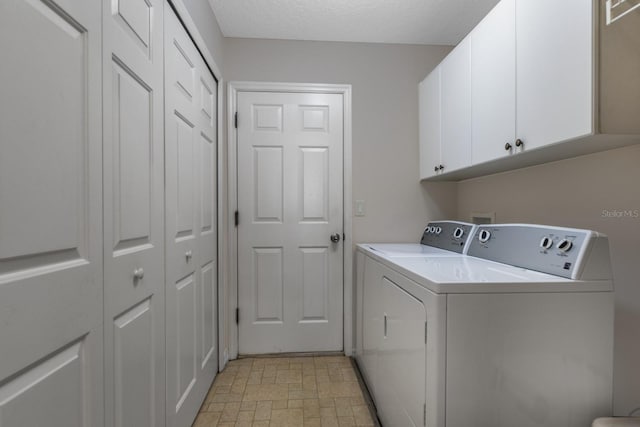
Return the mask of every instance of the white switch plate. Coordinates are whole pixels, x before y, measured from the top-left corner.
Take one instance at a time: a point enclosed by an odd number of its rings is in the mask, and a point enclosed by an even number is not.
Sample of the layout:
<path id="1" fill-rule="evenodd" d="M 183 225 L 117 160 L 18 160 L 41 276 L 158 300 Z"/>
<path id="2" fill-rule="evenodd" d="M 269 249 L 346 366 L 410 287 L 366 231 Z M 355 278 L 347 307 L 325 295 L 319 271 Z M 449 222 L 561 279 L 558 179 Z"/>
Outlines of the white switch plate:
<path id="1" fill-rule="evenodd" d="M 360 217 L 365 216 L 365 201 L 363 200 L 356 200 L 355 203 L 355 216 L 359 216 Z"/>

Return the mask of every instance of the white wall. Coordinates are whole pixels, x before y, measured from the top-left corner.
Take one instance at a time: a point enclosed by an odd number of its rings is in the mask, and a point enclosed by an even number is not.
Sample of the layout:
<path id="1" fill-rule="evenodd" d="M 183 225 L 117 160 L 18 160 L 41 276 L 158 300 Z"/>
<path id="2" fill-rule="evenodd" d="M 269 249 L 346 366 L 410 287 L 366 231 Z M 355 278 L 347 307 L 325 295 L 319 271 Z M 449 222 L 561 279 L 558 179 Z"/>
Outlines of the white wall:
<path id="1" fill-rule="evenodd" d="M 639 145 L 504 173 L 465 181 L 458 183 L 458 219 L 469 220 L 471 212 L 496 212 L 496 222 L 528 222 L 588 229 L 603 232 L 609 236 L 615 284 L 616 309 L 614 383 L 614 410 L 617 415 L 626 415 L 633 409 L 640 406 L 640 216 L 640 147 Z M 616 217 L 615 211 L 630 211 L 631 216 Z"/>
<path id="2" fill-rule="evenodd" d="M 223 61 L 223 50 L 224 38 L 216 18 L 207 0 L 182 0 L 190 15 L 193 20 L 206 44 L 208 49 L 220 68 Z"/>
<path id="3" fill-rule="evenodd" d="M 430 184 L 432 191 L 429 195 L 418 181 L 418 84 L 452 48 L 444 46 L 429 46 L 270 40 L 227 38 L 225 42 L 223 74 L 226 80 L 351 84 L 353 107 L 353 198 L 366 200 L 366 216 L 354 218 L 354 241 L 416 241 L 428 220 L 455 215 L 455 184 Z"/>

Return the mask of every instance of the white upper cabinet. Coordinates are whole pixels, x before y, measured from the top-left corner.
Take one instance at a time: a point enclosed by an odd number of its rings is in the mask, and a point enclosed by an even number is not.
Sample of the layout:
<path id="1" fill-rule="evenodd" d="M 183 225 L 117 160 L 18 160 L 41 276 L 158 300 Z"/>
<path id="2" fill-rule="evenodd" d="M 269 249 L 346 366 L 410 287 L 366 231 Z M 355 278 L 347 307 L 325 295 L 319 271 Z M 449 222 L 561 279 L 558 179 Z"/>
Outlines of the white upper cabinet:
<path id="1" fill-rule="evenodd" d="M 471 164 L 471 77 L 470 50 L 470 39 L 466 38 L 447 56 L 440 65 L 441 91 L 441 166 L 441 170 L 444 174 L 450 170 L 456 170 Z"/>
<path id="2" fill-rule="evenodd" d="M 441 138 L 440 115 L 440 67 L 436 67 L 419 85 L 419 101 L 420 167 L 420 179 L 428 178 L 437 174 L 439 170 L 440 160 L 440 144 Z"/>
<path id="3" fill-rule="evenodd" d="M 473 112 L 471 120 L 472 150 L 471 158 L 473 165 L 515 153 L 516 125 L 516 50 L 515 27 L 515 0 L 503 0 L 484 18 L 471 34 L 471 111 Z"/>
<path id="4" fill-rule="evenodd" d="M 593 133 L 593 6 L 591 1 L 581 0 L 565 0 L 561 2 L 550 0 L 516 0 L 516 18 L 517 120 L 517 137 L 523 141 L 526 150 Z"/>
<path id="5" fill-rule="evenodd" d="M 610 26 L 604 24 L 604 2 L 583 0 L 502 0 L 482 21 L 442 62 L 429 76 L 440 75 L 440 107 L 434 106 L 435 98 L 427 89 L 429 81 L 423 81 L 420 92 L 421 104 L 420 119 L 421 179 L 444 180 L 457 180 L 509 170 L 619 147 L 640 142 L 640 122 L 636 119 L 640 107 L 640 54 L 640 14 L 631 14 Z M 439 134 L 440 164 L 435 165 L 436 138 Z"/>

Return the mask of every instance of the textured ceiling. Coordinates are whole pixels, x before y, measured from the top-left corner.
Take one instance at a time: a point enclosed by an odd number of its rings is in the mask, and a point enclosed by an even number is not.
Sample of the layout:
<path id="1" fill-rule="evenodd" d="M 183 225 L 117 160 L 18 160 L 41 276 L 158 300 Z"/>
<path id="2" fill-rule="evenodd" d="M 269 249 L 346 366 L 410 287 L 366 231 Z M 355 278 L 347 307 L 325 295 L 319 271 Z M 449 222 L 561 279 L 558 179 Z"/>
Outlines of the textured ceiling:
<path id="1" fill-rule="evenodd" d="M 227 37 L 360 42 L 456 45 L 488 12 L 499 0 L 209 0 L 223 33 Z"/>

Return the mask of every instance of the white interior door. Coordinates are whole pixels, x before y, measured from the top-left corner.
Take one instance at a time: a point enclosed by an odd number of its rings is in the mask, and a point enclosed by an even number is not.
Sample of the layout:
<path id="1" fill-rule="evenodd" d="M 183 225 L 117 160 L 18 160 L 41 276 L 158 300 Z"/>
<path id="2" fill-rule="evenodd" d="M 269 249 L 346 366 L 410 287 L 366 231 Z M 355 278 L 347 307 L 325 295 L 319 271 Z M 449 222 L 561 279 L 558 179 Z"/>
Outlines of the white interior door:
<path id="1" fill-rule="evenodd" d="M 34 426 L 66 427 L 103 425 L 102 365 L 102 181 L 101 88 L 101 2 L 97 0 L 73 0 L 47 1 L 1 0 L 0 5 L 0 52 L 2 56 L 0 71 L 0 423 L 3 427 Z"/>
<path id="2" fill-rule="evenodd" d="M 104 322 L 105 357 L 105 418 L 107 426 L 163 426 L 165 420 L 164 273 L 164 175 L 163 52 L 163 0 L 103 1 L 103 16 L 104 212 L 104 278 L 105 318 Z"/>
<path id="3" fill-rule="evenodd" d="M 237 97 L 238 115 L 238 198 L 239 218 L 238 241 L 239 331 L 239 352 L 244 354 L 313 351 L 338 351 L 343 347 L 343 96 L 339 94 L 252 92 L 239 92 Z M 331 235 L 339 236 L 340 242 L 332 242 Z"/>
<path id="4" fill-rule="evenodd" d="M 191 40 L 170 7 L 165 7 L 165 128 L 166 304 L 167 412 L 167 425 L 186 426 L 192 423 L 217 371 L 217 234 L 216 157 L 217 149 L 216 116 L 217 84 Z"/>

